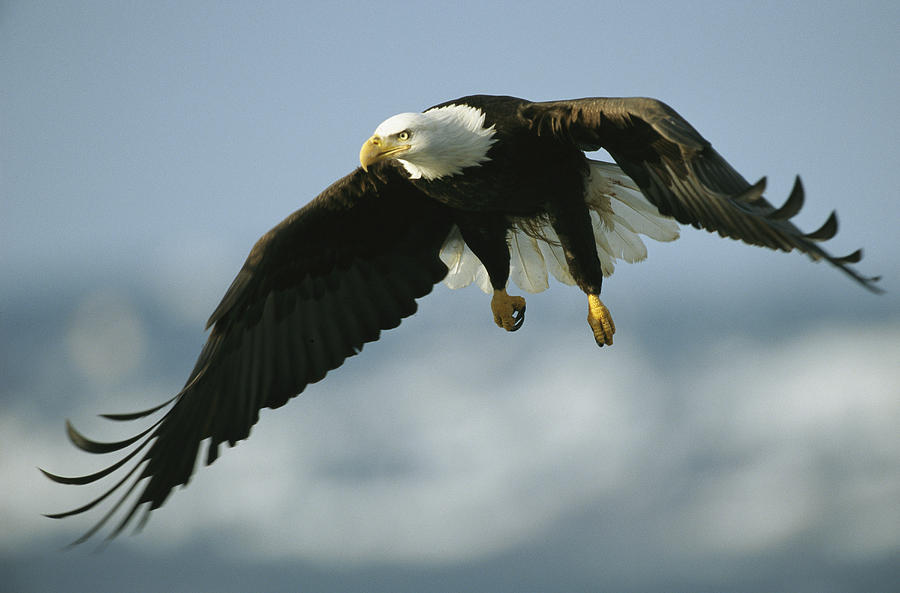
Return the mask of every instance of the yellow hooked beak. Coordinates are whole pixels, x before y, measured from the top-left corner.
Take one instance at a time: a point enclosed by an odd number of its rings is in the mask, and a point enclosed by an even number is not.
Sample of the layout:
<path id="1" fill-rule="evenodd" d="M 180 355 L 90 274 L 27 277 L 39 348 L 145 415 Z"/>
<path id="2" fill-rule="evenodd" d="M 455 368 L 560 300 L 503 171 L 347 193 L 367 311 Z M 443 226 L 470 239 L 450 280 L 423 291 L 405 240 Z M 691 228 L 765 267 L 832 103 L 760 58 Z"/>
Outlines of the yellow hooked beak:
<path id="1" fill-rule="evenodd" d="M 411 144 L 401 144 L 395 139 L 389 138 L 385 139 L 378 135 L 373 135 L 362 145 L 359 156 L 361 166 L 365 172 L 369 166 L 379 161 L 411 148 Z"/>

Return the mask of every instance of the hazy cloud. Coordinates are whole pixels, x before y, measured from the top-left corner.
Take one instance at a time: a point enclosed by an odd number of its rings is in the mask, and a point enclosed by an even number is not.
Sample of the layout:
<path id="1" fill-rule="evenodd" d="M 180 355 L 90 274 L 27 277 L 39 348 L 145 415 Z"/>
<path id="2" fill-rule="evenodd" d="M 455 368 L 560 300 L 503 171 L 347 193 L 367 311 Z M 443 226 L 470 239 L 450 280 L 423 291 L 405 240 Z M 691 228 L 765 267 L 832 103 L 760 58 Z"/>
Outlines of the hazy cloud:
<path id="1" fill-rule="evenodd" d="M 450 563 L 497 554 L 541 537 L 541 533 L 576 509 L 599 513 L 640 496 L 648 514 L 662 516 L 655 539 L 687 538 L 693 544 L 680 550 L 687 557 L 752 553 L 815 532 L 840 554 L 876 555 L 900 548 L 899 532 L 886 527 L 900 520 L 895 502 L 900 496 L 900 445 L 894 429 L 900 422 L 900 372 L 895 359 L 900 327 L 853 329 L 831 326 L 776 345 L 760 339 L 723 339 L 720 344 L 694 348 L 684 371 L 674 378 L 656 372 L 654 360 L 638 350 L 618 351 L 611 361 L 598 352 L 563 343 L 551 351 L 521 355 L 528 372 L 491 373 L 482 355 L 451 337 L 437 370 L 432 352 L 403 348 L 388 365 L 334 377 L 326 389 L 314 389 L 285 408 L 264 416 L 250 439 L 198 474 L 188 490 L 176 492 L 165 508 L 156 512 L 145 534 L 127 546 L 170 546 L 174 541 L 211 536 L 226 554 L 334 562 Z M 45 520 L 23 518 L 19 499 L 5 505 L 4 522 L 22 527 L 5 531 L 7 544 L 34 536 L 24 525 Z M 6 417 L 4 432 L 13 445 L 5 451 L 26 451 L 33 434 L 16 418 Z M 43 435 L 38 453 L 51 461 L 74 456 L 60 438 Z M 34 483 L 34 468 L 15 455 L 4 460 L 18 482 Z M 56 485 L 42 510 L 49 510 L 63 498 L 72 507 L 76 488 L 61 496 Z M 665 493 L 670 480 L 688 491 L 676 505 Z M 822 348 L 840 342 L 842 349 Z"/>

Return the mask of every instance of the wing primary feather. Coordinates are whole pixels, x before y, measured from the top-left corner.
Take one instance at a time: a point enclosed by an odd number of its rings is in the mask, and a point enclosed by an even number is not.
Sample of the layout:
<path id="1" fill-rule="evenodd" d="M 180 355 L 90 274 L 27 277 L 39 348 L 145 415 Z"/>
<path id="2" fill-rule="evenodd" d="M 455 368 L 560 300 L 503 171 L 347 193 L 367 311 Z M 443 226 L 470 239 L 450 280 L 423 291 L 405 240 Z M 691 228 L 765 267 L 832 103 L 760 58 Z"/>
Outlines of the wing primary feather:
<path id="1" fill-rule="evenodd" d="M 149 519 L 151 509 L 147 506 L 145 506 L 141 517 L 135 526 L 133 533 L 136 534 L 144 529 Z"/>
<path id="2" fill-rule="evenodd" d="M 319 327 L 315 320 L 315 312 L 312 301 L 305 301 L 304 304 L 305 315 L 304 334 L 307 374 L 307 383 L 314 383 L 320 381 L 325 375 L 327 371 L 324 351 L 322 347 L 323 340 L 319 332 Z"/>
<path id="3" fill-rule="evenodd" d="M 301 392 L 308 382 L 308 365 L 306 359 L 306 351 L 307 345 L 305 341 L 307 320 L 305 316 L 305 302 L 297 302 L 293 313 L 289 320 L 289 326 L 286 330 L 286 339 L 288 343 L 288 349 L 287 356 L 291 370 L 290 373 L 297 388 L 295 391 Z M 286 403 L 287 398 L 278 398 L 275 408 Z"/>
<path id="4" fill-rule="evenodd" d="M 828 240 L 834 237 L 838 229 L 838 224 L 836 212 L 833 211 L 825 222 L 820 228 L 813 232 L 806 234 L 805 237 L 810 240 L 819 242 Z"/>
<path id="5" fill-rule="evenodd" d="M 277 408 L 286 403 L 290 397 L 303 391 L 306 384 L 306 367 L 304 350 L 305 346 L 301 341 L 305 331 L 304 326 L 305 320 L 302 315 L 303 307 L 302 303 L 295 303 L 293 313 L 285 319 L 281 334 L 282 351 L 280 355 L 286 370 L 285 381 L 290 385 L 290 389 L 278 394 L 273 394 L 267 404 L 270 408 Z"/>
<path id="6" fill-rule="evenodd" d="M 409 296 L 409 294 L 414 294 L 415 288 L 414 279 L 406 277 L 404 274 L 398 273 L 398 270 L 403 270 L 405 266 L 412 263 L 408 258 L 403 258 L 403 263 L 397 265 L 397 270 L 389 266 L 389 262 L 382 262 L 385 281 L 383 286 L 389 296 L 389 298 L 397 307 L 397 312 L 398 316 L 397 323 L 399 324 L 400 320 L 413 314 L 416 309 L 415 299 Z"/>
<path id="7" fill-rule="evenodd" d="M 379 336 L 380 317 L 371 298 L 360 298 L 356 295 L 363 294 L 367 289 L 367 285 L 357 264 L 351 268 L 347 283 L 349 291 L 346 296 L 349 308 L 353 309 L 361 324 L 363 342 L 375 341 Z"/>
<path id="8" fill-rule="evenodd" d="M 103 493 L 98 497 L 79 507 L 65 512 L 43 515 L 49 518 L 58 519 L 83 513 L 91 509 L 117 491 L 127 480 L 133 476 L 137 469 L 141 467 L 142 463 L 137 463 L 131 470 L 109 489 Z M 127 493 L 122 497 L 127 497 Z"/>
<path id="9" fill-rule="evenodd" d="M 212 464 L 219 455 L 219 444 L 227 440 L 237 432 L 235 408 L 240 397 L 230 396 L 222 390 L 231 389 L 238 385 L 237 376 L 241 369 L 240 362 L 234 360 L 235 353 L 228 353 L 220 369 L 221 377 L 219 382 L 221 386 L 218 390 L 218 396 L 214 405 L 214 409 L 210 411 L 208 418 L 209 423 L 206 431 L 211 438 L 207 452 L 206 466 Z"/>
<path id="10" fill-rule="evenodd" d="M 131 521 L 141 504 L 143 504 L 139 501 L 134 504 L 131 507 L 115 528 L 107 535 L 105 539 L 107 542 L 112 540 L 124 530 Z M 124 501 L 137 484 L 136 481 L 125 495 L 113 509 L 110 515 L 111 517 L 120 504 L 124 502 Z"/>
<path id="11" fill-rule="evenodd" d="M 331 298 L 323 298 L 315 303 L 311 321 L 316 327 L 316 332 L 320 341 L 316 348 L 319 354 L 320 366 L 322 377 L 330 370 L 337 365 L 334 345 L 335 343 L 335 329 L 331 319 L 330 304 Z"/>
<path id="12" fill-rule="evenodd" d="M 230 400 L 228 415 L 222 417 L 224 435 L 229 439 L 234 439 L 240 432 L 241 418 L 246 394 L 242 392 L 250 379 L 250 372 L 252 351 L 241 350 L 231 353 L 231 361 L 222 361 L 222 366 L 231 369 L 231 376 L 226 375 L 221 378 L 218 386 L 209 386 L 218 390 L 220 394 Z M 248 339 L 245 332 L 244 339 Z M 233 389 L 237 393 L 230 393 Z"/>
<path id="13" fill-rule="evenodd" d="M 359 268 L 365 285 L 373 303 L 377 303 L 374 309 L 378 312 L 381 326 L 386 329 L 391 329 L 399 325 L 402 316 L 400 308 L 384 284 L 383 276 L 376 274 L 374 270 L 367 266 Z"/>
<path id="14" fill-rule="evenodd" d="M 260 408 L 264 406 L 268 393 L 278 391 L 275 378 L 277 374 L 276 363 L 276 352 L 280 330 L 280 326 L 277 314 L 277 304 L 278 292 L 272 292 L 267 299 L 263 314 L 263 318 L 258 328 L 262 333 L 259 352 L 261 359 L 261 365 L 260 390 L 252 406 Z"/>
<path id="15" fill-rule="evenodd" d="M 835 258 L 835 261 L 842 264 L 854 264 L 860 262 L 862 258 L 863 250 L 860 248 L 848 255 L 841 257 Z"/>
<path id="16" fill-rule="evenodd" d="M 249 382 L 236 386 L 239 391 L 233 399 L 240 400 L 241 409 L 237 416 L 240 420 L 238 425 L 239 435 L 243 436 L 244 431 L 254 423 L 254 416 L 261 407 L 267 374 L 267 368 L 270 362 L 268 349 L 269 333 L 272 311 L 272 294 L 270 293 L 264 302 L 259 321 L 248 333 L 248 338 L 251 345 L 248 354 L 251 358 Z"/>
<path id="17" fill-rule="evenodd" d="M 66 421 L 66 428 L 67 434 L 71 442 L 78 448 L 84 451 L 95 454 L 103 454 L 120 450 L 129 446 L 139 440 L 156 427 L 162 420 L 161 418 L 149 428 L 135 436 L 121 441 L 113 442 L 100 442 L 89 439 L 76 430 L 69 420 Z"/>
<path id="18" fill-rule="evenodd" d="M 104 516 L 82 536 L 72 542 L 68 547 L 73 547 L 85 542 L 89 539 L 106 524 L 109 520 L 118 510 L 134 490 L 137 485 L 142 479 L 138 477 L 131 485 L 122 496 Z M 131 473 L 130 473 L 115 487 L 117 488 L 127 480 Z M 135 505 L 140 504 L 138 501 Z M 138 465 L 133 469 L 137 469 Z"/>
<path id="19" fill-rule="evenodd" d="M 354 305 L 350 295 L 355 291 L 355 280 L 350 274 L 346 275 L 341 290 L 334 297 L 334 311 L 350 350 L 347 356 L 351 356 L 360 351 L 365 341 L 366 327 L 361 317 L 362 313 L 360 309 Z"/>
<path id="20" fill-rule="evenodd" d="M 219 444 L 227 439 L 227 435 L 233 432 L 232 424 L 234 415 L 231 411 L 234 405 L 234 398 L 222 397 L 221 392 L 207 414 L 207 424 L 204 428 L 204 433 L 211 437 L 208 445 L 205 464 L 210 465 L 219 457 Z M 222 385 L 233 385 L 234 372 L 237 365 L 233 364 L 229 365 L 226 364 L 221 372 L 223 374 Z"/>
<path id="21" fill-rule="evenodd" d="M 787 220 L 795 216 L 801 209 L 804 203 L 804 191 L 800 176 L 795 178 L 794 185 L 786 201 L 781 207 L 767 215 L 767 218 L 774 220 Z"/>
<path id="22" fill-rule="evenodd" d="M 292 332 L 295 316 L 292 312 L 273 327 L 271 336 L 272 364 L 277 371 L 273 377 L 273 384 L 266 396 L 265 407 L 276 408 L 285 403 L 293 396 L 298 389 L 300 384 L 296 377 L 292 358 L 294 347 L 289 338 Z"/>
<path id="23" fill-rule="evenodd" d="M 109 420 L 118 421 L 129 421 L 142 418 L 152 414 L 168 405 L 178 397 L 178 393 L 176 395 L 162 403 L 146 410 L 131 413 L 119 414 L 101 414 L 99 416 Z"/>
<path id="24" fill-rule="evenodd" d="M 125 464 L 134 457 L 139 452 L 144 449 L 149 441 L 149 439 L 133 450 L 127 455 L 118 461 L 107 467 L 95 473 L 82 476 L 67 477 L 51 473 L 41 468 L 38 468 L 44 475 L 53 481 L 61 484 L 82 485 L 94 482 L 114 472 Z"/>
<path id="25" fill-rule="evenodd" d="M 345 328 L 347 317 L 340 306 L 337 296 L 340 294 L 341 284 L 339 278 L 333 278 L 330 295 L 319 303 L 320 309 L 317 321 L 322 328 L 321 334 L 325 340 L 324 345 L 328 354 L 327 365 L 327 371 L 338 367 L 348 354 L 348 350 L 352 351 L 353 338 L 350 331 Z"/>
<path id="26" fill-rule="evenodd" d="M 731 199 L 741 202 L 752 204 L 759 201 L 765 191 L 767 184 L 767 177 L 762 177 L 754 184 L 740 194 L 732 197 Z"/>
<path id="27" fill-rule="evenodd" d="M 852 268 L 848 267 L 840 261 L 840 258 L 834 258 L 829 256 L 827 259 L 836 265 L 837 267 L 859 283 L 866 289 L 875 294 L 882 294 L 886 291 L 875 284 L 883 278 L 880 275 L 868 277 L 861 275 Z M 855 252 L 849 256 L 855 256 L 856 252 Z"/>

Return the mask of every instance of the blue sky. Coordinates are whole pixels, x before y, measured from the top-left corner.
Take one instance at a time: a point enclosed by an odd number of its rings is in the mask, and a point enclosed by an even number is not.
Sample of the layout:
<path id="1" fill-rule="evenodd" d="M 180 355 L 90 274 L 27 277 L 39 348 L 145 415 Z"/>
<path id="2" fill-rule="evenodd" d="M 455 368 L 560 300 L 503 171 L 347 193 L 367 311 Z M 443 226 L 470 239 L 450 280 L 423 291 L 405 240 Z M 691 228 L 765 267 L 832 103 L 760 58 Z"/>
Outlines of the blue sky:
<path id="1" fill-rule="evenodd" d="M 609 590 L 632 591 L 888 591 L 898 578 L 900 543 L 900 319 L 897 292 L 900 93 L 896 3 L 567 3 L 562 7 L 546 3 L 194 3 L 10 2 L 0 5 L 0 395 L 0 478 L 8 491 L 0 503 L 0 580 L 23 592 L 72 588 L 96 591 L 278 591 Z M 204 339 L 203 324 L 257 237 L 356 165 L 359 146 L 386 117 L 478 91 L 541 100 L 597 95 L 659 97 L 677 109 L 749 180 L 767 175 L 772 202 L 784 200 L 798 172 L 808 192 L 799 225 L 812 230 L 837 208 L 842 228 L 830 245 L 838 255 L 864 246 L 863 273 L 884 275 L 885 296 L 872 296 L 829 267 L 686 229 L 675 244 L 648 243 L 648 261 L 619 267 L 603 290 L 618 327 L 614 348 L 597 350 L 585 325 L 583 295 L 560 284 L 529 299 L 527 324 L 514 335 L 494 328 L 480 290 L 436 288 L 414 316 L 282 409 L 264 413 L 252 436 L 176 492 L 139 536 L 119 539 L 99 555 L 58 549 L 88 526 L 86 521 L 53 522 L 38 515 L 79 505 L 91 491 L 50 484 L 34 467 L 71 475 L 99 467 L 65 441 L 63 419 L 104 441 L 132 430 L 104 425 L 94 414 L 141 409 L 168 398 L 183 382 Z"/>

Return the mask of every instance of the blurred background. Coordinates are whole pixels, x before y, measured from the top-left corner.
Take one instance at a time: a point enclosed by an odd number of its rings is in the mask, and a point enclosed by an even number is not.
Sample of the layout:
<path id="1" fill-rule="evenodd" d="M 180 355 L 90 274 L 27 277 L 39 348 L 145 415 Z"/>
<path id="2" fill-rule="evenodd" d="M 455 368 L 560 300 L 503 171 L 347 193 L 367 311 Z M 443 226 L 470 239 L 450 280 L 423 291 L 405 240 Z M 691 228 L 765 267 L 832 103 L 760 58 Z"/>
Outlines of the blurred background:
<path id="1" fill-rule="evenodd" d="M 894 591 L 900 574 L 900 312 L 898 305 L 900 81 L 897 2 L 649 2 L 327 2 L 4 2 L 0 3 L 0 551 L 0 588 L 11 591 L 489 591 L 776 591 L 805 592 Z M 689 120 L 751 181 L 767 174 L 771 201 L 781 204 L 799 172 L 808 193 L 799 225 L 813 231 L 837 208 L 842 228 L 829 246 L 838 256 L 864 245 L 863 274 L 884 274 L 885 295 L 874 296 L 828 265 L 743 245 L 687 227 L 675 244 L 648 243 L 648 261 L 620 265 L 603 290 L 618 327 L 615 347 L 597 350 L 586 323 L 584 295 L 558 283 L 528 301 L 528 322 L 515 334 L 502 333 L 491 322 L 488 298 L 473 286 L 454 292 L 439 284 L 414 316 L 282 409 L 264 412 L 251 438 L 196 474 L 188 489 L 176 491 L 139 536 L 123 536 L 97 555 L 90 546 L 60 551 L 100 515 L 53 521 L 39 515 L 80 506 L 97 490 L 52 484 L 35 467 L 70 476 L 96 470 L 106 461 L 78 452 L 65 440 L 64 419 L 99 441 L 119 439 L 143 426 L 110 425 L 95 414 L 146 409 L 180 389 L 205 338 L 203 325 L 257 237 L 356 165 L 360 145 L 386 117 L 472 93 L 508 94 L 533 99 L 642 95 L 662 98 Z"/>

